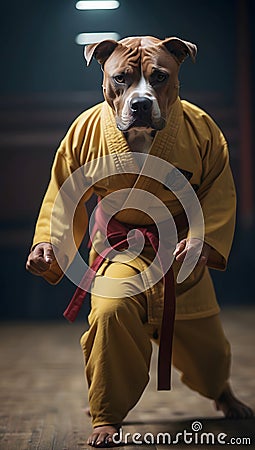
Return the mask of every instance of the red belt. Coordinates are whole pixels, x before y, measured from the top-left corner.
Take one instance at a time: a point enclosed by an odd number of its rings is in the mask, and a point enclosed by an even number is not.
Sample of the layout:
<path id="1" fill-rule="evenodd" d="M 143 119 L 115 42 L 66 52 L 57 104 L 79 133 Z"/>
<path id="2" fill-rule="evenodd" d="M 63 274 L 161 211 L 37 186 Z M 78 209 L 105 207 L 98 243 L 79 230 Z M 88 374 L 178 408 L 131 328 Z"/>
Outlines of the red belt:
<path id="1" fill-rule="evenodd" d="M 164 283 L 164 303 L 161 330 L 158 359 L 158 390 L 171 390 L 171 365 L 172 347 L 175 313 L 175 291 L 174 276 L 172 267 L 166 270 L 163 269 L 166 263 L 166 258 L 159 258 L 157 253 L 159 244 L 158 231 L 156 225 L 150 225 L 142 227 L 136 227 L 144 236 L 145 242 L 150 243 L 156 254 L 162 271 L 162 275 Z M 137 233 L 134 231 L 133 235 L 127 240 L 127 235 L 130 230 L 134 229 L 134 226 L 122 223 L 111 217 L 108 223 L 108 216 L 102 210 L 99 203 L 95 216 L 95 225 L 94 229 L 104 231 L 107 223 L 107 238 L 111 246 L 102 251 L 96 258 L 89 271 L 85 273 L 68 306 L 64 313 L 65 318 L 72 322 L 75 320 L 84 301 L 85 297 L 98 270 L 106 258 L 109 257 L 113 250 L 122 250 L 128 248 L 131 250 L 137 245 Z"/>

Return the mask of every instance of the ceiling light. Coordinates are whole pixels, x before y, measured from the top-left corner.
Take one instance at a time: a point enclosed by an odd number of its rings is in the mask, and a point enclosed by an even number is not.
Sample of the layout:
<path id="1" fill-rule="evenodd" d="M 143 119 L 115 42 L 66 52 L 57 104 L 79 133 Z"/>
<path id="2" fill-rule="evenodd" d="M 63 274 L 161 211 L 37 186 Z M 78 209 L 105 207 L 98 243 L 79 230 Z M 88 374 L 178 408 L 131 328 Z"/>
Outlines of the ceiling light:
<path id="1" fill-rule="evenodd" d="M 89 10 L 108 9 L 115 9 L 119 7 L 120 6 L 119 1 L 114 0 L 110 1 L 106 0 L 98 1 L 89 1 L 84 0 L 86 1 L 78 1 L 76 4 L 76 8 L 80 10 Z"/>
<path id="2" fill-rule="evenodd" d="M 80 45 L 85 45 L 98 42 L 109 39 L 115 40 L 119 40 L 120 39 L 120 35 L 118 33 L 114 32 L 102 32 L 98 33 L 81 33 L 76 36 L 76 43 Z"/>

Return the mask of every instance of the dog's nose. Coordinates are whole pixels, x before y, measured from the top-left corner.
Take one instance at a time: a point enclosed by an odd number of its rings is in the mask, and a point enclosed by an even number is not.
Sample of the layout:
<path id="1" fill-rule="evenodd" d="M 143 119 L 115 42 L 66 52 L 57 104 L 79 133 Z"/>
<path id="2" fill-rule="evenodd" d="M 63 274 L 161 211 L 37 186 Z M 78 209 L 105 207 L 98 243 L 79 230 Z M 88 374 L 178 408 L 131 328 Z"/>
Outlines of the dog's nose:
<path id="1" fill-rule="evenodd" d="M 134 98 L 133 98 L 130 104 L 131 110 L 139 114 L 144 113 L 149 113 L 152 107 L 152 100 L 146 97 L 136 97 Z"/>

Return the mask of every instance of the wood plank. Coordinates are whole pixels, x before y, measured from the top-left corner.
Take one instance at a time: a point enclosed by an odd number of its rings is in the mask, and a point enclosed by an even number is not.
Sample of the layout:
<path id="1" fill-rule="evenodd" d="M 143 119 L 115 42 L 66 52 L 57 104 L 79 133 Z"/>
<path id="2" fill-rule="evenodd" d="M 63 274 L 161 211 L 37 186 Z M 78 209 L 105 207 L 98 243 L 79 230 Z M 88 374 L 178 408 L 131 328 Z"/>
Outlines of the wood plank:
<path id="1" fill-rule="evenodd" d="M 90 419 L 85 415 L 84 409 L 87 405 L 87 388 L 84 380 L 82 355 L 79 344 L 79 339 L 85 327 L 81 322 L 71 326 L 61 321 L 56 323 L 2 323 L 0 331 L 0 349 L 1 353 L 0 364 L 0 450 L 80 450 L 88 448 L 86 440 L 91 431 Z M 185 431 L 190 432 L 193 421 L 200 421 L 204 432 L 217 434 L 226 433 L 228 437 L 242 438 L 246 437 L 254 440 L 254 419 L 243 421 L 234 421 L 224 420 L 219 412 L 215 411 L 211 402 L 188 389 L 180 383 L 178 372 L 174 371 L 172 392 L 156 392 L 155 368 L 157 359 L 154 348 L 151 372 L 151 380 L 140 402 L 128 416 L 123 426 L 123 445 L 118 448 L 123 450 L 144 449 L 150 450 L 172 448 L 173 444 L 163 446 L 161 441 L 157 441 L 158 433 L 169 433 L 173 440 L 178 433 Z M 232 343 L 233 355 L 233 372 L 232 383 L 242 399 L 255 408 L 254 387 L 254 322 L 255 308 L 226 311 L 223 316 L 226 333 Z M 144 443 L 135 445 L 133 441 L 134 433 L 140 433 Z M 128 432 L 128 445 L 125 445 L 125 438 Z M 190 444 L 189 448 L 197 448 L 197 445 Z M 183 444 L 174 444 L 181 449 Z"/>

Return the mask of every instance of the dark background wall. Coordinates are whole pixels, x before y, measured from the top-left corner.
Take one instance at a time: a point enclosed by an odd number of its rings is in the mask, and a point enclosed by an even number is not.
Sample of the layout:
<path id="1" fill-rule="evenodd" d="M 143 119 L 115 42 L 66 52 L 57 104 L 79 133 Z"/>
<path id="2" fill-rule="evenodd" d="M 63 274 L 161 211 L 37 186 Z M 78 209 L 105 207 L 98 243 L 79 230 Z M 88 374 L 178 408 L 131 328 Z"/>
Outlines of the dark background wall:
<path id="1" fill-rule="evenodd" d="M 178 36 L 196 43 L 199 51 L 196 65 L 187 60 L 181 70 L 181 96 L 205 108 L 222 128 L 229 142 L 231 161 L 238 192 L 239 204 L 236 236 L 227 273 L 213 273 L 220 303 L 224 305 L 250 303 L 254 300 L 253 281 L 255 265 L 252 253 L 254 246 L 253 196 L 254 192 L 253 171 L 254 163 L 249 124 L 254 124 L 254 94 L 251 90 L 251 81 L 254 77 L 254 15 L 254 2 L 247 0 L 208 1 L 194 0 L 149 2 L 145 0 L 122 0 L 120 9 L 110 11 L 79 11 L 75 9 L 75 1 L 59 0 L 38 2 L 29 0 L 22 2 L 15 0 L 1 4 L 0 34 L 1 38 L 0 129 L 1 173 L 0 243 L 1 255 L 1 317 L 6 318 L 59 318 L 75 287 L 66 279 L 54 288 L 41 279 L 26 273 L 24 266 L 31 242 L 35 220 L 49 178 L 50 168 L 57 146 L 73 120 L 80 112 L 101 100 L 101 70 L 95 61 L 87 69 L 83 57 L 83 48 L 75 43 L 75 37 L 79 32 L 116 31 L 122 37 L 133 35 Z"/>
<path id="2" fill-rule="evenodd" d="M 4 4 L 1 8 L 2 23 L 1 28 L 4 65 L 2 71 L 3 81 L 0 88 L 2 92 L 30 92 L 47 91 L 56 92 L 98 89 L 100 77 L 100 71 L 86 70 L 83 58 L 83 49 L 75 43 L 75 36 L 80 32 L 107 31 L 116 30 L 122 37 L 133 35 L 179 36 L 198 43 L 199 49 L 199 56 L 196 67 L 183 70 L 182 81 L 183 86 L 189 89 L 223 91 L 231 96 L 235 82 L 237 35 L 237 9 L 235 1 L 228 0 L 224 2 L 199 0 L 191 1 L 160 1 L 155 5 L 149 1 L 121 0 L 121 7 L 116 10 L 102 11 L 78 11 L 75 7 L 75 1 L 34 1 L 28 0 L 21 2 L 15 0 Z"/>

